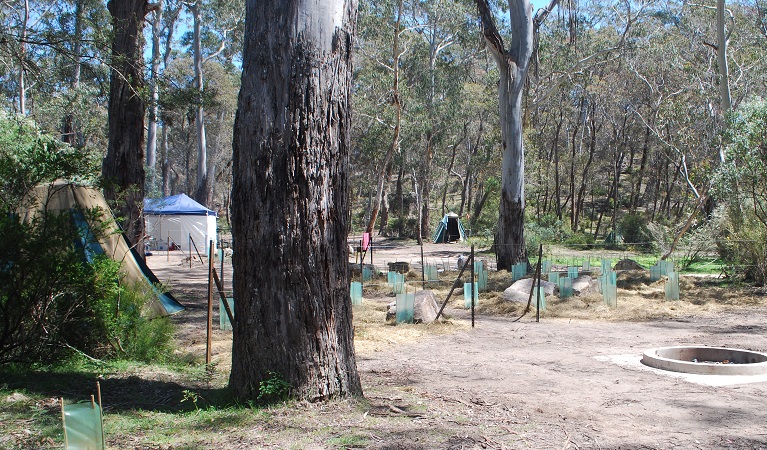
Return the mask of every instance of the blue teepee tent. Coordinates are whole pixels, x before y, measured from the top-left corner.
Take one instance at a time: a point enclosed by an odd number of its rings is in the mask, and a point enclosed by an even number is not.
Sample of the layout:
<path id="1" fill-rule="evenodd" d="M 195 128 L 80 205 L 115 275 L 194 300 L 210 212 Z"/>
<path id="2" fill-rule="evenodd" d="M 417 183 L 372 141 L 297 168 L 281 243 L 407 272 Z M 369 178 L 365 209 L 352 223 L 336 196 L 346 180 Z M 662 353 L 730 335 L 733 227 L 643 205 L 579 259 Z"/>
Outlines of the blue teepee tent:
<path id="1" fill-rule="evenodd" d="M 466 240 L 467 236 L 466 231 L 462 224 L 458 215 L 452 212 L 448 212 L 439 223 L 435 232 L 433 235 L 433 243 L 446 243 Z"/>

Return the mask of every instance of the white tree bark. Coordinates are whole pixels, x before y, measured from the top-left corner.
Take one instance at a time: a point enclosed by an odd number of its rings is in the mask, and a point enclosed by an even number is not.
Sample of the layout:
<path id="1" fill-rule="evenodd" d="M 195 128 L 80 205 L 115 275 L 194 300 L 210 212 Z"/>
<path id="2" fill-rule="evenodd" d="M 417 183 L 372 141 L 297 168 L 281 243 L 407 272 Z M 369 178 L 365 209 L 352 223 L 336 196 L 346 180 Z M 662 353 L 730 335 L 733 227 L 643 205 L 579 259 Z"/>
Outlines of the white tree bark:
<path id="1" fill-rule="evenodd" d="M 208 186 L 207 147 L 205 131 L 205 124 L 203 100 L 203 60 L 201 52 L 201 25 L 200 0 L 196 0 L 191 6 L 194 20 L 193 44 L 195 83 L 195 87 L 197 94 L 197 103 L 195 113 L 195 123 L 197 134 L 197 151 L 198 155 L 195 200 L 205 205 L 208 203 Z"/>

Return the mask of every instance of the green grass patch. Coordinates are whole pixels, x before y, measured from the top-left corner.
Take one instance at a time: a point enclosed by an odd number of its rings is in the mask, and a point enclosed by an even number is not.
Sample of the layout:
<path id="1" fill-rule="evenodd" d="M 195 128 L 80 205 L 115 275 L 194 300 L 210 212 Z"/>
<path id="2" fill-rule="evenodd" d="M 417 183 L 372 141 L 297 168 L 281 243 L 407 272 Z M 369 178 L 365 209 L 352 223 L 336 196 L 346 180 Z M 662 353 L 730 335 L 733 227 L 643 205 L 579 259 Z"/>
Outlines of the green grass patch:
<path id="1" fill-rule="evenodd" d="M 342 449 L 359 448 L 363 448 L 367 446 L 370 440 L 367 437 L 355 434 L 348 434 L 328 439 L 327 444 L 336 448 Z"/>

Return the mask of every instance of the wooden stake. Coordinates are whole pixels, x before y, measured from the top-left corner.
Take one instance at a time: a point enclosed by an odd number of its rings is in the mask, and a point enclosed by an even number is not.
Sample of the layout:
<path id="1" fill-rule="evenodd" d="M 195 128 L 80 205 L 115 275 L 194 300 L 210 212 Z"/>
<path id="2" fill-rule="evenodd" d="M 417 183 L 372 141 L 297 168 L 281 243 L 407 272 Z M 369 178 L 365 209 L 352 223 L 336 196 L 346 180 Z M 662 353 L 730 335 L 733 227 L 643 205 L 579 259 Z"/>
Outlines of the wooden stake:
<path id="1" fill-rule="evenodd" d="M 68 443 L 68 441 L 66 429 L 66 423 L 64 407 L 64 402 L 63 397 L 60 397 L 59 401 L 61 409 L 62 422 L 64 430 L 64 435 L 65 447 L 63 448 L 67 449 L 69 448 Z"/>
<path id="2" fill-rule="evenodd" d="M 212 321 L 213 307 L 212 301 L 213 295 L 213 258 L 209 256 L 208 279 L 208 294 L 207 325 L 206 355 L 206 366 L 210 364 L 211 360 Z M 210 254 L 212 255 L 214 243 L 211 239 L 209 246 Z"/>

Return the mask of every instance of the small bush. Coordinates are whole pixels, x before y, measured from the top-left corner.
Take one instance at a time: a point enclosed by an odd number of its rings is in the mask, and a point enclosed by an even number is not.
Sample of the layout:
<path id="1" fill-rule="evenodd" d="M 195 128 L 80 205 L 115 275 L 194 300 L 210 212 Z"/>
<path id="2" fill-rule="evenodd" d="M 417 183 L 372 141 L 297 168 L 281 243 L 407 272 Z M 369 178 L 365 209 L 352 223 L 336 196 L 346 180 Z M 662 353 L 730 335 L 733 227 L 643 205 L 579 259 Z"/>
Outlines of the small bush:
<path id="1" fill-rule="evenodd" d="M 149 320 L 144 314 L 149 303 L 154 300 L 155 294 L 148 285 L 132 285 L 122 286 L 117 283 L 119 264 L 108 258 L 99 258 L 94 264 L 96 272 L 100 274 L 99 280 L 101 291 L 105 295 L 95 300 L 91 307 L 94 312 L 94 328 L 101 331 L 97 334 L 109 344 L 107 348 L 102 347 L 104 355 L 146 362 L 166 361 L 173 352 L 173 337 L 174 327 L 167 317 L 159 317 Z"/>
<path id="2" fill-rule="evenodd" d="M 290 396 L 291 386 L 279 373 L 269 371 L 268 373 L 269 377 L 259 383 L 259 393 L 257 399 L 262 402 L 269 403 L 286 400 Z"/>
<path id="3" fill-rule="evenodd" d="M 635 214 L 628 214 L 622 217 L 618 225 L 618 230 L 623 239 L 624 244 L 639 250 L 647 251 L 652 250 L 652 239 L 651 234 L 647 227 L 646 221 L 641 215 Z"/>

